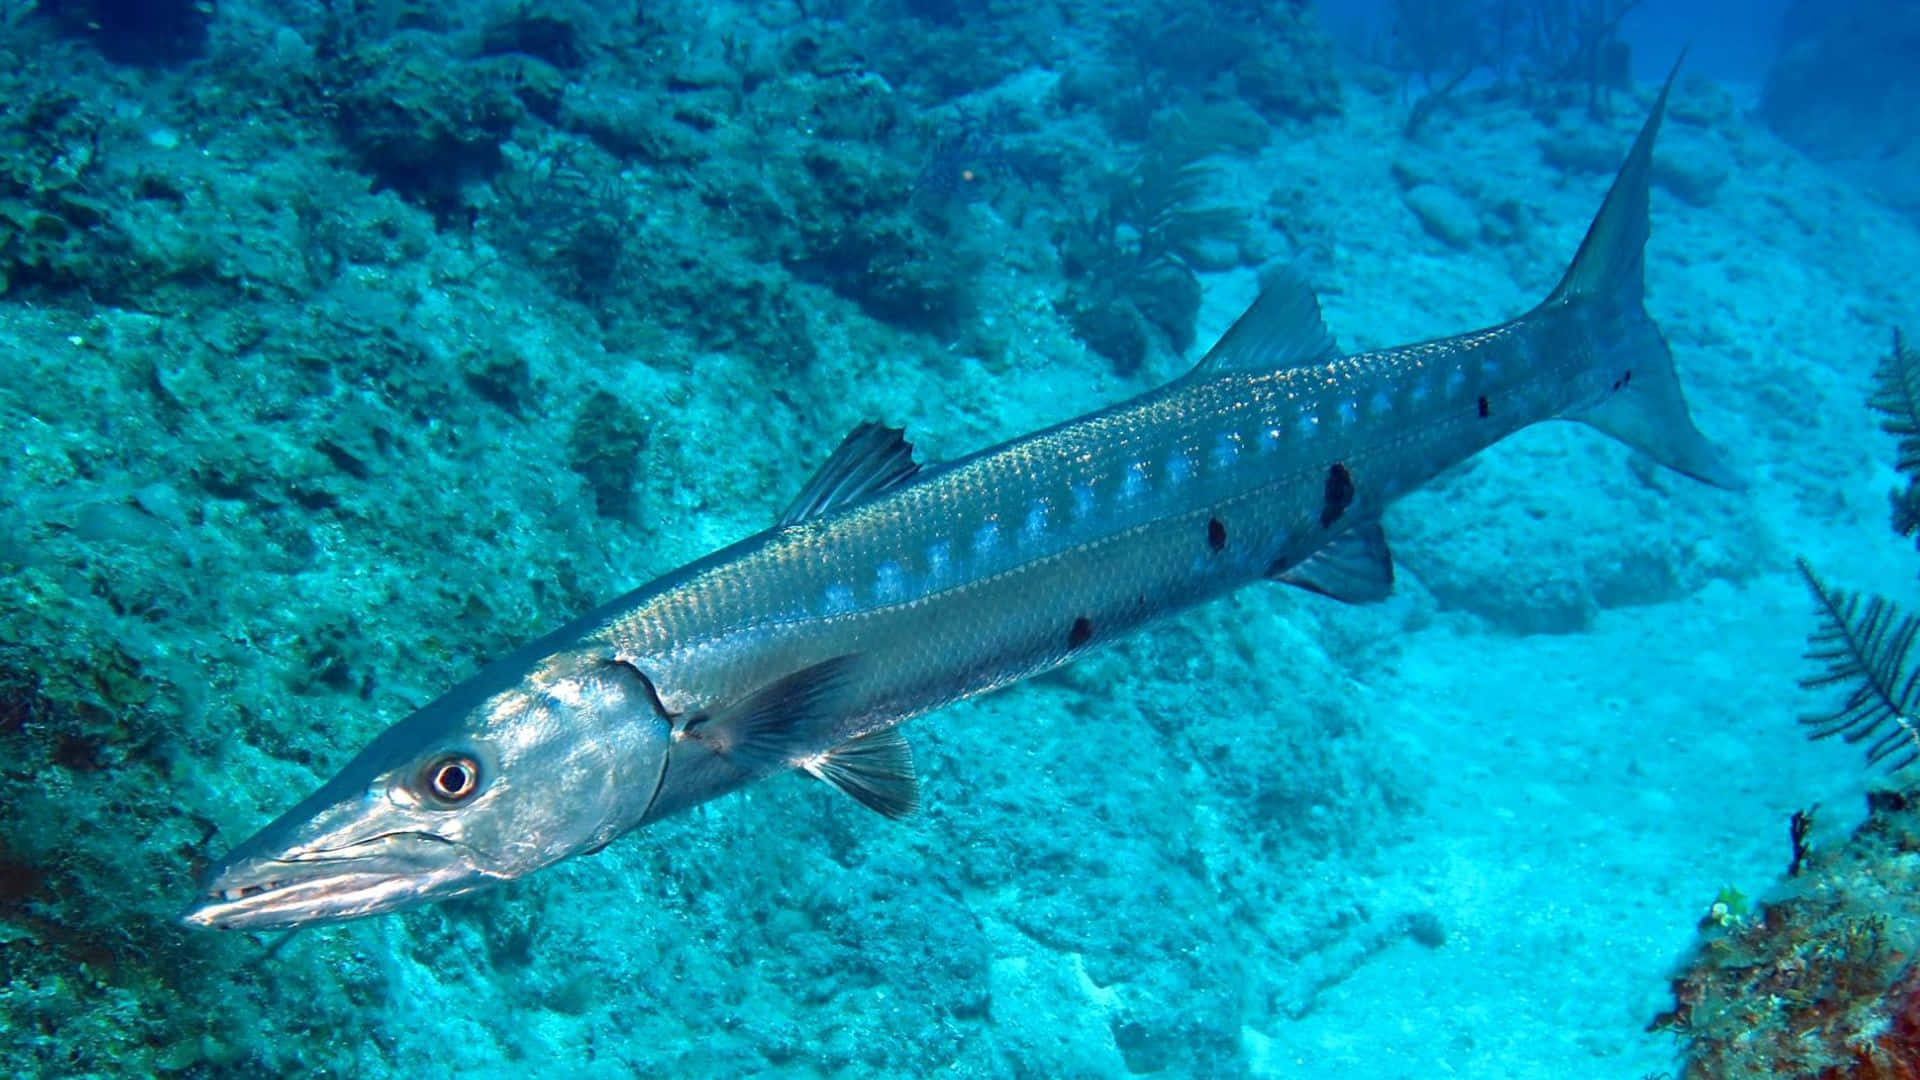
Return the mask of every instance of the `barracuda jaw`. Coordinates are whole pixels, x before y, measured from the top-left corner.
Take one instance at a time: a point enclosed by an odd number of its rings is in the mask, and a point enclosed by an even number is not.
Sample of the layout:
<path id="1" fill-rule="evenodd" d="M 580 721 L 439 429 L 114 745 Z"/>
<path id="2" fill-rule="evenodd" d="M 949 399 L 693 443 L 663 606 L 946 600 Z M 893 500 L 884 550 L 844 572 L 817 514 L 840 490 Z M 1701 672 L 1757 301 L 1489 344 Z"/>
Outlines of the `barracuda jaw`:
<path id="1" fill-rule="evenodd" d="M 279 929 L 341 921 L 470 892 L 499 880 L 475 865 L 465 848 L 430 834 L 404 833 L 382 836 L 341 849 L 315 852 L 291 852 L 275 858 L 245 857 L 214 868 L 201 896 L 181 917 L 183 924 L 220 929 Z"/>

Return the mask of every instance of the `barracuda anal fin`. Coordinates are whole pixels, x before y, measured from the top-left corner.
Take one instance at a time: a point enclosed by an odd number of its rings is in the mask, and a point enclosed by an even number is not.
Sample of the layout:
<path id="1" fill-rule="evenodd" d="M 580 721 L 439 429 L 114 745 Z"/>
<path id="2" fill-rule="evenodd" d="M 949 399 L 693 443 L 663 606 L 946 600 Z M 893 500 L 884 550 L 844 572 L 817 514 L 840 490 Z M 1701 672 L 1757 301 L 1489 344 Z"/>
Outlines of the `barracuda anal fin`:
<path id="1" fill-rule="evenodd" d="M 1394 578 L 1391 552 L 1380 523 L 1374 522 L 1352 529 L 1303 562 L 1268 575 L 1276 580 L 1348 603 L 1370 603 L 1382 601 L 1390 595 Z"/>
<path id="2" fill-rule="evenodd" d="M 858 738 L 802 761 L 800 766 L 805 772 L 834 786 L 864 806 L 891 819 L 903 818 L 917 812 L 919 805 L 919 791 L 909 743 L 897 728 L 888 728 Z"/>

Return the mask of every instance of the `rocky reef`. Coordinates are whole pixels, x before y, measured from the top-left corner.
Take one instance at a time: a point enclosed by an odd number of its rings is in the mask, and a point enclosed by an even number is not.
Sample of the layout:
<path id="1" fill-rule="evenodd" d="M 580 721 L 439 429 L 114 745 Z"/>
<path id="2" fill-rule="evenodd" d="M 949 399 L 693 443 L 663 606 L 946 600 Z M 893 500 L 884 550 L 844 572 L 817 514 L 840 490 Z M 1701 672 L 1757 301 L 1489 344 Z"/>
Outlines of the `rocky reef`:
<path id="1" fill-rule="evenodd" d="M 1655 1018 L 1653 1027 L 1672 1030 L 1684 1041 L 1686 1080 L 1909 1080 L 1920 1075 L 1920 967 L 1913 960 L 1920 941 L 1920 789 L 1879 790 L 1870 798 L 1868 818 L 1842 844 L 1802 851 L 1805 818 L 1795 818 L 1791 872 L 1779 891 L 1751 907 L 1736 891 L 1723 894 L 1702 921 L 1702 941 L 1673 980 L 1674 1009 Z"/>

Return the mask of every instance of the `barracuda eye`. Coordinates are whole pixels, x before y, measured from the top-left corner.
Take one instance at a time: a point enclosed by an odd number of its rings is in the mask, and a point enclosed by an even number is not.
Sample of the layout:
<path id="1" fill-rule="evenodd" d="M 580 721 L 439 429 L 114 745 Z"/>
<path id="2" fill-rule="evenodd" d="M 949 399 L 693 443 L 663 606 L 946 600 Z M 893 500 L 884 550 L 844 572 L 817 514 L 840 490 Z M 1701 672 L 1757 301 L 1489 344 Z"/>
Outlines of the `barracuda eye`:
<path id="1" fill-rule="evenodd" d="M 476 793 L 480 784 L 479 764 L 471 757 L 460 754 L 450 754 L 429 760 L 422 773 L 423 785 L 428 795 L 436 802 L 444 806 L 452 806 L 464 802 Z"/>

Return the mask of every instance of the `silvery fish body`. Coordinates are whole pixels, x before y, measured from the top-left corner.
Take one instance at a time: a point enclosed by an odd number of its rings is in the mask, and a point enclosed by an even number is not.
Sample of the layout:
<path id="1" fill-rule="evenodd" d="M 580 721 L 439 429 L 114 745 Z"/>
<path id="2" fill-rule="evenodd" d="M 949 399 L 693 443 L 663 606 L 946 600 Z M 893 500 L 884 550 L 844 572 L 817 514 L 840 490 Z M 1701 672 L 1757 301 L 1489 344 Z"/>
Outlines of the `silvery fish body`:
<path id="1" fill-rule="evenodd" d="M 918 799 L 901 723 L 920 713 L 1033 675 L 1161 616 L 1267 577 L 1359 603 L 1387 595 L 1393 570 L 1379 515 L 1390 501 L 1519 428 L 1553 417 L 1581 418 L 1686 474 L 1728 488 L 1739 483 L 1691 423 L 1665 344 L 1640 302 L 1649 159 L 1667 91 L 1665 87 L 1565 279 L 1539 308 L 1497 327 L 1410 346 L 1343 356 L 1332 346 L 1310 290 L 1291 275 L 1270 286 L 1192 373 L 1144 396 L 951 462 L 919 468 L 900 432 L 869 423 L 851 433 L 775 526 L 606 605 L 505 658 L 386 732 L 331 781 L 222 860 L 186 921 L 220 928 L 286 926 L 362 916 L 510 879 L 766 776 L 802 768 L 889 816 L 909 813 Z"/>

